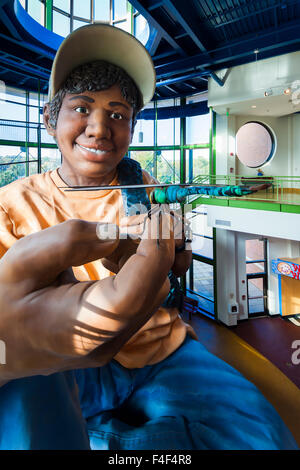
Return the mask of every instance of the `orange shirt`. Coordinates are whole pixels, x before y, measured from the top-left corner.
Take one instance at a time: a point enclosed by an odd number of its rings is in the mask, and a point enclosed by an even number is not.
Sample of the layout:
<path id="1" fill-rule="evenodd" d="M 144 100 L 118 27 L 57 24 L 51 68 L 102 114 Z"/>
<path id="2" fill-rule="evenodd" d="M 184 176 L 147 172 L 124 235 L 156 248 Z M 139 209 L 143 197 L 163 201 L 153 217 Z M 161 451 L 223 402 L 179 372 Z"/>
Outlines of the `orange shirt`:
<path id="1" fill-rule="evenodd" d="M 58 171 L 54 170 L 20 179 L 0 189 L 0 257 L 19 239 L 25 236 L 73 218 L 96 222 L 119 223 L 120 218 L 124 215 L 123 202 L 121 191 L 117 190 L 68 192 L 63 189 L 67 186 L 60 177 Z M 183 343 L 187 332 L 197 339 L 193 329 L 182 320 L 177 309 L 173 308 L 166 309 L 161 306 L 151 318 L 123 347 L 114 358 L 126 368 L 138 368 L 159 362 L 176 350 Z M 81 281 L 94 280 L 100 280 L 113 274 L 104 267 L 99 259 L 78 267 L 72 267 L 76 278 Z M 143 172 L 144 183 L 148 184 L 155 182 L 147 172 Z M 119 184 L 116 177 L 111 183 L 111 185 Z"/>

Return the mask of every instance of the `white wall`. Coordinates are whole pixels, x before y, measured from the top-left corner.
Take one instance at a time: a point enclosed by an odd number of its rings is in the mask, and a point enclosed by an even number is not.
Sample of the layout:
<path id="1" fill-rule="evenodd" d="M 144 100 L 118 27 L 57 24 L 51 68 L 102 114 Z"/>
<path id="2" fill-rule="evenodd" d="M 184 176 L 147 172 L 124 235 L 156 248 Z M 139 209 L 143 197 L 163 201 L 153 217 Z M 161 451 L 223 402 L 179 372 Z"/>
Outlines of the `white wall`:
<path id="1" fill-rule="evenodd" d="M 216 229 L 216 245 L 217 267 L 217 307 L 218 319 L 227 325 L 232 326 L 236 325 L 238 320 L 248 319 L 247 281 L 246 283 L 246 269 L 245 240 L 258 237 L 222 229 Z M 238 314 L 231 313 L 230 306 L 238 304 Z"/>
<path id="2" fill-rule="evenodd" d="M 235 145 L 236 123 L 236 116 L 217 115 L 216 124 L 216 175 L 222 175 L 235 174 L 236 170 L 236 157 L 229 154 L 233 153 L 235 156 Z M 232 171 L 230 170 L 232 167 Z"/>
<path id="3" fill-rule="evenodd" d="M 276 118 L 275 117 L 247 116 L 235 116 L 217 115 L 216 124 L 216 173 L 219 175 L 231 174 L 230 167 L 236 175 L 256 176 L 258 170 L 249 168 L 242 164 L 236 156 L 232 157 L 229 153 L 235 153 L 235 136 L 240 127 L 246 123 L 255 120 L 263 123 L 269 126 L 275 132 L 277 143 L 277 147 L 275 155 L 269 163 L 262 167 L 265 176 L 300 176 L 300 114 L 293 115 Z"/>
<path id="4" fill-rule="evenodd" d="M 253 54 L 253 62 L 228 69 L 224 69 L 216 72 L 220 79 L 226 78 L 225 83 L 222 87 L 211 78 L 208 80 L 208 105 L 223 111 L 234 103 L 249 100 L 264 98 L 264 92 L 269 89 L 272 89 L 273 96 L 279 96 L 287 86 L 295 85 L 294 92 L 298 89 L 299 85 L 300 71 L 300 52 L 298 51 L 293 53 L 285 54 L 272 58 L 261 60 L 258 53 L 257 60 Z"/>
<path id="5" fill-rule="evenodd" d="M 269 163 L 262 167 L 263 172 L 265 176 L 290 176 L 288 166 L 291 159 L 291 153 L 292 143 L 289 139 L 290 134 L 291 118 L 287 117 L 274 118 L 270 117 L 240 116 L 236 116 L 236 127 L 235 131 L 237 132 L 239 128 L 247 122 L 255 120 L 264 123 L 272 129 L 276 137 L 277 145 L 276 153 Z M 241 175 L 252 176 L 257 174 L 257 169 L 249 168 L 240 162 L 238 158 L 236 158 L 236 173 Z"/>
<path id="6" fill-rule="evenodd" d="M 246 116 L 229 116 L 217 114 L 216 123 L 216 173 L 219 175 L 230 174 L 230 168 L 233 168 L 233 172 L 238 175 L 253 176 L 257 176 L 257 170 L 249 168 L 242 164 L 237 157 L 230 156 L 230 152 L 235 154 L 235 136 L 240 127 L 246 123 L 255 120 L 263 123 L 269 126 L 275 132 L 277 143 L 277 147 L 275 155 L 269 163 L 262 167 L 263 172 L 265 176 L 300 176 L 300 114 L 275 118 L 276 117 Z"/>
<path id="7" fill-rule="evenodd" d="M 251 234 L 258 234 L 267 237 L 274 237 L 290 240 L 300 241 L 300 218 L 299 214 L 264 210 L 256 210 L 223 206 L 207 205 L 207 225 L 210 227 L 220 228 L 239 232 L 243 232 Z"/>
<path id="8" fill-rule="evenodd" d="M 257 60 L 250 63 L 217 72 L 218 76 L 222 78 L 227 74 L 224 86 L 220 86 L 210 77 L 208 84 L 208 103 L 217 113 L 216 125 L 217 163 L 216 161 L 217 174 L 230 174 L 230 168 L 235 168 L 237 174 L 249 176 L 257 175 L 257 170 L 247 168 L 236 158 L 230 157 L 230 152 L 235 152 L 235 135 L 239 128 L 248 121 L 257 120 L 269 125 L 273 130 L 277 138 L 277 150 L 272 160 L 262 168 L 265 176 L 300 176 L 300 114 L 296 114 L 300 109 L 300 51 L 296 52 L 262 60 L 257 55 Z M 290 86 L 292 91 L 290 95 L 284 95 L 283 90 Z M 264 97 L 264 92 L 272 88 L 272 96 Z M 257 110 L 251 109 L 252 103 L 257 103 Z"/>
<path id="9" fill-rule="evenodd" d="M 290 171 L 290 175 L 296 176 L 300 176 L 300 114 L 295 114 L 290 118 L 292 123 L 290 135 L 291 143 L 291 150 L 289 158 Z"/>
<path id="10" fill-rule="evenodd" d="M 229 326 L 233 326 L 237 324 L 237 315 L 233 315 L 229 313 L 229 303 L 237 303 L 236 274 L 236 266 L 235 233 L 229 230 L 217 229 L 216 232 L 216 248 L 217 270 L 217 305 L 218 319 Z"/>

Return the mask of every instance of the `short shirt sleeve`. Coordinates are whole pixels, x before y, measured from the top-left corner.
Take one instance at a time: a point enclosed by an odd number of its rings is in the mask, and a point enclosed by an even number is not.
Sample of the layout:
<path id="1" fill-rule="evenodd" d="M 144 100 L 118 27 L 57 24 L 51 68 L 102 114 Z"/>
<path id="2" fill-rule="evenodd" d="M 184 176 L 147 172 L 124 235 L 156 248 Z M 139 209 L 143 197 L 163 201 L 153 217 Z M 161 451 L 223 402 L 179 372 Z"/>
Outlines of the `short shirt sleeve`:
<path id="1" fill-rule="evenodd" d="M 6 252 L 18 239 L 13 233 L 13 223 L 7 213 L 0 204 L 0 259 Z"/>

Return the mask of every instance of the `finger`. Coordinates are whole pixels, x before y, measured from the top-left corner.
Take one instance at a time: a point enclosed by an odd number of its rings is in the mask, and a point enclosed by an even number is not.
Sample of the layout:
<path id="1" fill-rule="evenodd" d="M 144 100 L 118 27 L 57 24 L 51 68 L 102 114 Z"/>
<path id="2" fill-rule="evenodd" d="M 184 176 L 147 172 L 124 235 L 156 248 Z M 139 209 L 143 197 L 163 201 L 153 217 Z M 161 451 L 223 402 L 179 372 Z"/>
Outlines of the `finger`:
<path id="1" fill-rule="evenodd" d="M 101 233 L 97 228 L 100 225 L 96 222 L 88 222 L 78 219 L 73 219 L 25 237 L 14 244 L 3 257 L 0 262 L 0 280 L 3 282 L 10 282 L 18 283 L 18 288 L 22 287 L 27 291 L 38 289 L 46 286 L 53 282 L 61 272 L 66 270 L 71 266 L 77 266 L 82 265 L 103 257 L 111 253 L 117 246 L 119 242 L 118 237 L 118 230 L 117 226 L 113 226 L 114 230 L 110 232 L 111 239 L 108 238 L 100 239 Z"/>
<path id="2" fill-rule="evenodd" d="M 151 220 L 147 219 L 144 232 L 141 241 L 137 250 L 137 253 L 144 254 L 142 253 L 148 254 L 148 250 L 149 251 L 153 250 L 155 245 L 161 251 L 162 256 L 168 257 L 173 256 L 171 253 L 173 249 L 174 252 L 174 228 L 173 219 L 170 214 L 161 214 L 161 216 L 157 213 L 151 217 Z"/>
<path id="3" fill-rule="evenodd" d="M 143 232 L 145 223 L 145 219 L 147 218 L 147 214 L 141 214 L 137 215 L 124 217 L 120 220 L 119 228 L 120 228 L 121 237 L 134 239 L 139 240 L 139 239 Z"/>
<path id="4" fill-rule="evenodd" d="M 129 233 L 132 230 L 141 228 L 144 224 L 145 218 L 147 218 L 147 212 L 146 214 L 142 213 L 144 214 L 140 214 L 132 216 L 122 217 L 119 224 L 120 230 L 122 232 L 126 232 L 127 229 Z"/>
<path id="5" fill-rule="evenodd" d="M 52 284 L 53 286 L 56 285 L 58 286 L 68 284 L 74 284 L 78 282 L 79 282 L 74 275 L 73 271 L 71 267 L 70 267 L 66 270 L 61 272 L 58 276 L 55 283 Z"/>
<path id="6" fill-rule="evenodd" d="M 119 270 L 119 267 L 117 263 L 115 263 L 110 260 L 106 258 L 102 258 L 104 259 L 101 259 L 102 265 L 109 271 L 116 274 Z"/>
<path id="7" fill-rule="evenodd" d="M 120 239 L 118 247 L 109 255 L 102 259 L 101 261 L 105 268 L 109 269 L 112 272 L 117 273 L 122 265 L 124 264 L 125 260 L 129 258 L 132 254 L 136 253 L 137 243 L 129 238 L 127 239 Z"/>

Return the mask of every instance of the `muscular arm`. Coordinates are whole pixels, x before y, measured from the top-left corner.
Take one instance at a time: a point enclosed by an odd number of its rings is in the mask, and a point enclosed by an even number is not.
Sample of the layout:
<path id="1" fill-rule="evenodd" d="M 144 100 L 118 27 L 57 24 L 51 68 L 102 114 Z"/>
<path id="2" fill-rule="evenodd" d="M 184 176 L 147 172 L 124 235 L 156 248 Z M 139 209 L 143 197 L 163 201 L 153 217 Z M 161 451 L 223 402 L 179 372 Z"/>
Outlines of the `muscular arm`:
<path id="1" fill-rule="evenodd" d="M 147 321 L 167 295 L 169 288 L 167 276 L 174 259 L 174 239 L 165 240 L 161 239 L 158 246 L 155 239 L 146 239 L 141 242 L 136 253 L 128 259 L 117 275 L 97 282 L 77 282 L 68 269 L 71 266 L 81 265 L 108 255 L 116 248 L 118 241 L 100 241 L 96 234 L 96 224 L 79 220 L 71 220 L 29 236 L 15 243 L 0 261 L 0 338 L 6 345 L 6 365 L 0 365 L 0 381 L 39 374 L 48 374 L 62 370 L 103 365 L 109 361 L 138 329 Z"/>
<path id="2" fill-rule="evenodd" d="M 185 250 L 185 251 L 178 253 L 176 253 L 174 263 L 172 267 L 172 271 L 176 277 L 180 277 L 184 275 L 186 273 L 190 266 L 192 262 L 192 250 Z"/>

